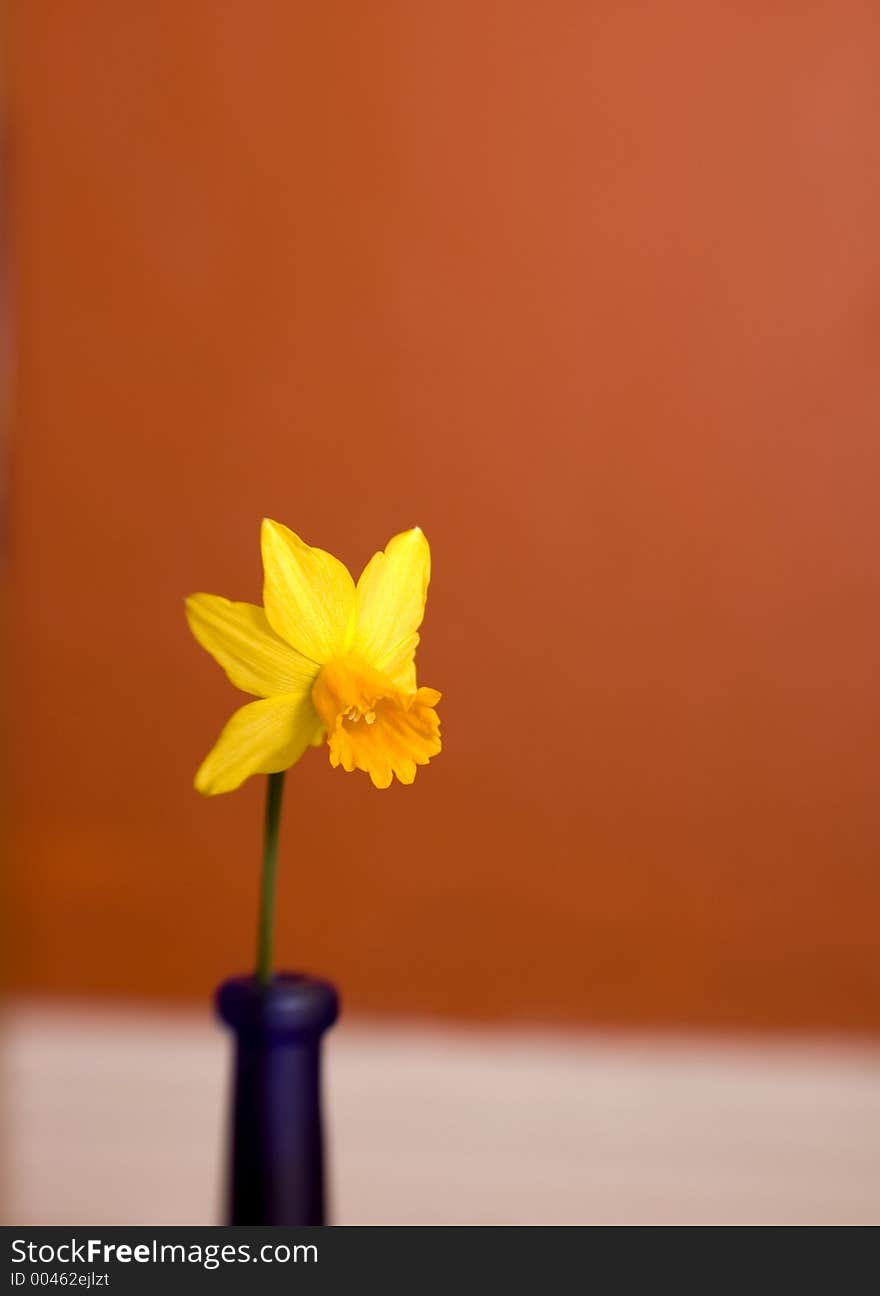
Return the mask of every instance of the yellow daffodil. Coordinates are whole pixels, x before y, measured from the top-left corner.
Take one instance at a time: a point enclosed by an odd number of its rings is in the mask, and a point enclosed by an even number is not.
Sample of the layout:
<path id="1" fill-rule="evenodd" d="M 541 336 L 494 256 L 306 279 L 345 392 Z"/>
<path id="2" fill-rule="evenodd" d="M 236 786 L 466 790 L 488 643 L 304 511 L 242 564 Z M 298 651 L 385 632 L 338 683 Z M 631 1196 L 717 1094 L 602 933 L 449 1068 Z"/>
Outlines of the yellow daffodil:
<path id="1" fill-rule="evenodd" d="M 233 790 L 252 774 L 282 772 L 298 761 L 308 747 L 327 742 L 331 766 L 367 772 L 376 788 L 388 788 L 395 774 L 401 783 L 412 784 L 417 769 L 441 751 L 436 690 L 417 686 L 414 660 L 430 574 L 430 549 L 419 527 L 397 535 L 367 563 L 356 585 L 342 562 L 323 550 L 310 547 L 286 527 L 267 519 L 262 525 L 263 606 L 234 602 L 215 595 L 195 594 L 186 601 L 187 619 L 195 638 L 213 656 L 236 687 L 259 698 L 235 711 L 195 776 L 195 787 L 206 796 Z"/>

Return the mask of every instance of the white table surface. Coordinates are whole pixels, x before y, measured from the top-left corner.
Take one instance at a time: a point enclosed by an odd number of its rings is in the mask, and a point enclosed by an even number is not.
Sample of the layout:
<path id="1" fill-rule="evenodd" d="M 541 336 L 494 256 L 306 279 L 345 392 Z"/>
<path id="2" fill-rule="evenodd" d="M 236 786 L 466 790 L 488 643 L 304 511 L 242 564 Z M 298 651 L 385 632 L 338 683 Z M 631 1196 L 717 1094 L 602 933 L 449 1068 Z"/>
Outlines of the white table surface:
<path id="1" fill-rule="evenodd" d="M 330 1033 L 325 1054 L 334 1222 L 343 1224 L 880 1223 L 880 1045 L 626 1035 L 532 1033 L 347 1022 Z M 221 1152 L 229 1043 L 207 1015 L 20 1003 L 6 1008 L 2 1026 L 4 1221 L 22 1224 L 199 1224 L 219 1222 Z"/>

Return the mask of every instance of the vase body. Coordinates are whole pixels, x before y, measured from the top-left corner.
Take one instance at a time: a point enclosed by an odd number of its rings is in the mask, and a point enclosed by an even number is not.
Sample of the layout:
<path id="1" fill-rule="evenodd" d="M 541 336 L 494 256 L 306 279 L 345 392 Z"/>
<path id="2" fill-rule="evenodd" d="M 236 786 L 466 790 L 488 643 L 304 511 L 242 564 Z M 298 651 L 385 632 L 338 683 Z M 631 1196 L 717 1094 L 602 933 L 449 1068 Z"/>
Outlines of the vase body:
<path id="1" fill-rule="evenodd" d="M 216 997 L 218 1013 L 234 1034 L 234 1070 L 227 1211 L 227 1222 L 232 1225 L 312 1226 L 325 1224 L 325 1185 L 321 1104 L 321 1038 L 338 1016 L 338 995 L 331 984 L 300 974 L 280 974 L 265 986 L 254 977 L 238 977 L 222 983 Z"/>

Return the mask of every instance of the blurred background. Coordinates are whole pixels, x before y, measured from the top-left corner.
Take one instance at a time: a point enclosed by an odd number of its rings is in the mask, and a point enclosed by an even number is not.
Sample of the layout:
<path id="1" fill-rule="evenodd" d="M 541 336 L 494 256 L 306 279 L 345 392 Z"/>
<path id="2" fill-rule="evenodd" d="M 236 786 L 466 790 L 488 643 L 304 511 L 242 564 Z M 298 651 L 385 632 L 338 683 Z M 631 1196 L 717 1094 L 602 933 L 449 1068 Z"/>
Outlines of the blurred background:
<path id="1" fill-rule="evenodd" d="M 378 1116 L 462 1097 L 444 1124 L 447 1171 L 400 1169 L 399 1196 L 379 1199 L 387 1221 L 442 1222 L 452 1194 L 473 1223 L 687 1220 L 870 1220 L 880 1196 L 880 952 L 878 361 L 880 354 L 880 11 L 868 0 L 745 4 L 600 0 L 375 0 L 10 4 L 5 122 L 13 339 L 9 433 L 6 959 L 10 1215 L 23 1222 L 70 1222 L 85 1199 L 95 1221 L 159 1223 L 150 1203 L 94 1172 L 93 1198 L 82 1198 L 88 1097 L 135 1084 L 141 1129 L 167 1130 L 222 1082 L 208 1003 L 215 984 L 253 960 L 263 787 L 202 801 L 191 777 L 240 696 L 187 633 L 182 598 L 196 589 L 260 601 L 259 519 L 268 514 L 359 569 L 392 533 L 420 523 L 433 545 L 434 574 L 419 656 L 420 681 L 443 690 L 444 753 L 414 783 L 382 794 L 311 751 L 288 780 L 278 912 L 279 961 L 333 977 L 345 1001 L 336 1083 L 353 1132 Z M 364 1221 L 374 1188 L 350 1136 L 339 1141 L 345 1222 Z M 668 1133 L 651 1171 L 644 1151 L 677 1113 L 698 1159 L 686 1173 L 679 1136 Z M 558 1113 L 525 1149 L 514 1133 L 535 1105 Z M 734 1164 L 707 1132 L 725 1129 L 754 1155 Z M 567 1148 L 571 1171 L 534 1161 L 537 1146 Z M 195 1183 L 215 1134 L 187 1162 Z M 601 1119 L 631 1093 L 610 1134 Z M 196 1222 L 191 1197 L 173 1222 Z M 114 1147 L 132 1126 L 124 1108 Z"/>

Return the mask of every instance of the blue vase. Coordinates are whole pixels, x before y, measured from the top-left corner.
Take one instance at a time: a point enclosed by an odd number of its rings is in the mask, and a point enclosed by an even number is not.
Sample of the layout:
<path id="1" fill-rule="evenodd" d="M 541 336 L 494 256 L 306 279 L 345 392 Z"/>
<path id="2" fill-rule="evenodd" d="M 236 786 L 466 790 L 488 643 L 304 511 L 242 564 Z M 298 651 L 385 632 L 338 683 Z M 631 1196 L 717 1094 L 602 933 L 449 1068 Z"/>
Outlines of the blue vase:
<path id="1" fill-rule="evenodd" d="M 236 1041 L 229 1176 L 228 1223 L 232 1225 L 312 1226 L 325 1224 L 325 1185 L 321 1112 L 320 1053 L 322 1035 L 338 1017 L 338 996 L 332 984 L 300 974 L 280 974 L 265 986 L 252 976 L 229 979 L 218 988 L 216 1002 L 220 1017 L 232 1030 Z"/>

